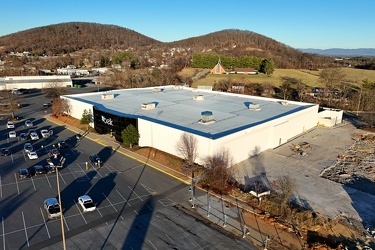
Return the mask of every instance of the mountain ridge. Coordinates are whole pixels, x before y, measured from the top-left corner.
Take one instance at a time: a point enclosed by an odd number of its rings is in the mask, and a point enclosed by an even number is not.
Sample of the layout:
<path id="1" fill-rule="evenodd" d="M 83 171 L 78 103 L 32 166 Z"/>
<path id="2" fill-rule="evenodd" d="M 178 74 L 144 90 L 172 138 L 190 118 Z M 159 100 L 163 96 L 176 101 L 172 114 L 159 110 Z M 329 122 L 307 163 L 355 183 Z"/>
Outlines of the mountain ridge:
<path id="1" fill-rule="evenodd" d="M 307 53 L 311 53 L 329 56 L 369 56 L 374 57 L 375 55 L 375 48 L 366 48 L 348 49 L 340 48 L 320 49 L 309 48 L 305 49 L 299 48 L 300 51 Z"/>

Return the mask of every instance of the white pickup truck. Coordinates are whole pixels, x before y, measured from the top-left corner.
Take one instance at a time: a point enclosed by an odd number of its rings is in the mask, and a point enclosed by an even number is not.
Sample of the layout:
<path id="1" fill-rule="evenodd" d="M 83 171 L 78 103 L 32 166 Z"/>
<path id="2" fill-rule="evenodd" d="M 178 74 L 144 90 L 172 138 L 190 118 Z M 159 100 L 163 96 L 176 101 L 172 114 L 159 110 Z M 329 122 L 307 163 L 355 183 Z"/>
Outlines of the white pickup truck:
<path id="1" fill-rule="evenodd" d="M 96 210 L 96 206 L 93 202 L 91 198 L 87 195 L 83 195 L 78 198 L 78 202 L 81 206 L 83 210 L 83 212 L 90 212 Z"/>

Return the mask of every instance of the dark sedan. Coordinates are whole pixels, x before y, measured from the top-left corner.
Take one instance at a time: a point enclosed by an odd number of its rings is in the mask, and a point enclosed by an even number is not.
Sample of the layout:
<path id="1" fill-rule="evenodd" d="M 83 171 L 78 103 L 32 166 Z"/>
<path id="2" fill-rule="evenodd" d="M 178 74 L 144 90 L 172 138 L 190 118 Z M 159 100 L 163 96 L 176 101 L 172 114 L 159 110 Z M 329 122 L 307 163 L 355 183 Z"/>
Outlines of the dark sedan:
<path id="1" fill-rule="evenodd" d="M 1 155 L 4 156 L 8 156 L 12 153 L 11 152 L 9 149 L 5 148 L 1 148 Z"/>
<path id="2" fill-rule="evenodd" d="M 55 167 L 52 167 L 49 165 L 45 166 L 44 168 L 47 174 L 55 173 L 56 171 Z"/>
<path id="3" fill-rule="evenodd" d="M 34 167 L 35 175 L 44 174 L 46 174 L 46 169 L 41 165 L 37 165 L 35 166 Z"/>
<path id="4" fill-rule="evenodd" d="M 62 140 L 58 142 L 58 148 L 61 149 L 67 149 L 68 148 L 68 144 L 64 141 Z"/>

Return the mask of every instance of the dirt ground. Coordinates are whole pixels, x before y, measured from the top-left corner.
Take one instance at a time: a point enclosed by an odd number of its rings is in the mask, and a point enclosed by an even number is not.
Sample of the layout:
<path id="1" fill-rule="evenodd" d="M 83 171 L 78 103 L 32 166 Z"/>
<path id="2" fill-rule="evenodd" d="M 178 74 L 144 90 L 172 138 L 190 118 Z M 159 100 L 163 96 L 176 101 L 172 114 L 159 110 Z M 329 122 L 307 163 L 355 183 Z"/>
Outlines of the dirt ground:
<path id="1" fill-rule="evenodd" d="M 289 226 L 283 225 L 279 223 L 274 219 L 264 216 L 255 215 L 251 213 L 244 213 L 244 218 L 248 225 L 256 225 L 266 235 L 270 235 L 270 240 L 268 244 L 268 249 L 280 249 L 280 245 L 285 249 L 315 249 L 319 250 L 328 249 L 346 249 L 340 242 L 346 241 L 346 246 L 348 246 L 348 242 L 352 242 L 349 249 L 361 249 L 360 245 L 356 247 L 354 242 L 359 242 L 363 243 L 372 240 L 365 237 L 363 232 L 359 230 L 353 222 L 344 217 L 339 217 L 331 220 L 323 226 L 315 226 L 308 229 L 300 229 L 298 233 Z M 132 150 L 137 153 L 144 156 L 149 157 L 158 162 L 175 170 L 181 171 L 181 159 L 157 150 L 155 149 L 134 147 Z M 71 117 L 63 116 L 56 119 L 85 131 L 86 126 L 80 124 L 80 121 Z"/>

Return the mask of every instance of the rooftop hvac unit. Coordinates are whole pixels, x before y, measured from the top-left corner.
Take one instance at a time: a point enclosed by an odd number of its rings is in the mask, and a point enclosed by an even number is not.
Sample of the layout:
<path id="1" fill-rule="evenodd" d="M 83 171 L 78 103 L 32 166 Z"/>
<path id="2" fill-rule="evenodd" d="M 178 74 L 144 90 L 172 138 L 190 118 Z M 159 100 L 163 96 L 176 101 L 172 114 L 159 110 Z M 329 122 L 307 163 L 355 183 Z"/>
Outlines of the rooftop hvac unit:
<path id="1" fill-rule="evenodd" d="M 204 96 L 202 95 L 195 95 L 194 97 L 193 95 L 193 100 L 200 101 L 200 100 L 204 100 Z"/>
<path id="2" fill-rule="evenodd" d="M 102 99 L 106 100 L 113 99 L 114 99 L 114 94 L 102 94 Z"/>
<path id="3" fill-rule="evenodd" d="M 257 111 L 261 109 L 259 104 L 251 103 L 249 106 L 249 110 L 252 110 Z"/>
<path id="4" fill-rule="evenodd" d="M 214 117 L 212 112 L 210 111 L 203 111 L 205 112 L 201 112 L 201 123 L 207 123 L 214 122 Z"/>
<path id="5" fill-rule="evenodd" d="M 149 103 L 143 103 L 141 106 L 142 109 L 145 110 L 150 110 L 155 109 L 155 103 L 153 102 Z"/>
<path id="6" fill-rule="evenodd" d="M 281 103 L 283 106 L 287 106 L 289 103 L 286 101 L 281 101 Z"/>

